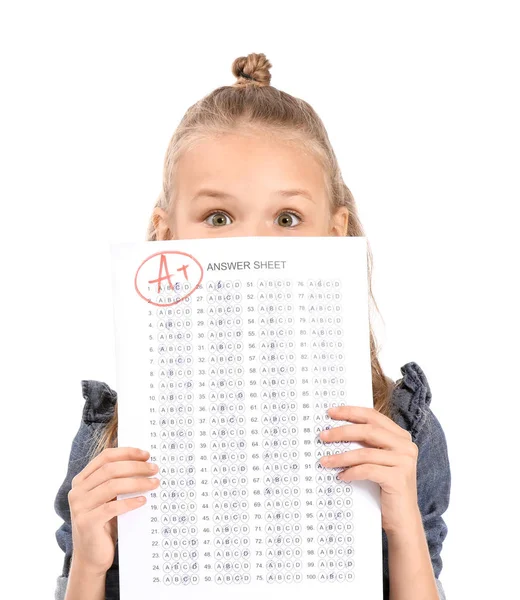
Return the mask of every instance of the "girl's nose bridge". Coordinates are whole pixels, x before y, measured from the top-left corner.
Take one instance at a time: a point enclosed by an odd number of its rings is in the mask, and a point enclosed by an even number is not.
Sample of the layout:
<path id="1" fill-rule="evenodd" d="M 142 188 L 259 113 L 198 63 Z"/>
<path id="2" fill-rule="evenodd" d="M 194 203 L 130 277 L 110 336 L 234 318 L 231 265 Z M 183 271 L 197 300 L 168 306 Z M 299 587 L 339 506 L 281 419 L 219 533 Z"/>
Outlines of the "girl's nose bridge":
<path id="1" fill-rule="evenodd" d="M 243 233 L 240 235 L 249 236 L 268 236 L 275 235 L 273 224 L 267 220 L 257 212 L 252 211 L 242 223 L 240 228 Z"/>

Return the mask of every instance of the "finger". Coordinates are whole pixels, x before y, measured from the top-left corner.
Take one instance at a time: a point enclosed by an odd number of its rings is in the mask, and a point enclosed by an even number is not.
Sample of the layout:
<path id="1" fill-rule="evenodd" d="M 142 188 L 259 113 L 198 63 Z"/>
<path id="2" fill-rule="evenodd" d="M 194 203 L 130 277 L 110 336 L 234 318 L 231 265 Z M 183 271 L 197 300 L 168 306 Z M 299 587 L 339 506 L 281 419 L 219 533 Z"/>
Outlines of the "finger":
<path id="1" fill-rule="evenodd" d="M 355 480 L 369 480 L 377 483 L 383 487 L 388 484 L 392 475 L 392 471 L 393 467 L 370 464 L 365 464 L 351 467 L 341 472 L 337 475 L 337 479 L 348 482 Z"/>
<path id="2" fill-rule="evenodd" d="M 78 487 L 85 491 L 89 491 L 111 479 L 135 477 L 140 476 L 144 477 L 149 476 L 158 472 L 157 466 L 153 463 L 146 461 L 124 460 L 105 462 L 95 471 L 84 480 Z"/>
<path id="3" fill-rule="evenodd" d="M 91 461 L 87 464 L 85 468 L 73 478 L 72 482 L 73 486 L 79 484 L 87 478 L 103 464 L 107 462 L 126 460 L 139 460 L 146 461 L 149 457 L 149 452 L 133 447 L 118 447 L 116 448 L 107 448 L 104 450 Z"/>
<path id="4" fill-rule="evenodd" d="M 405 445 L 409 443 L 402 437 L 386 429 L 370 424 L 354 424 L 335 427 L 325 430 L 320 433 L 320 439 L 326 442 L 355 441 L 366 443 L 377 448 L 406 452 Z"/>
<path id="5" fill-rule="evenodd" d="M 135 497 L 117 500 L 117 499 L 101 505 L 89 512 L 89 527 L 93 523 L 106 523 L 115 516 L 118 516 L 145 504 L 147 499 L 143 496 L 137 496 Z M 116 540 L 117 538 L 117 520 L 116 522 Z"/>
<path id="6" fill-rule="evenodd" d="M 157 488 L 159 484 L 159 479 L 155 478 L 132 477 L 128 478 L 117 478 L 106 481 L 83 496 L 81 507 L 76 506 L 76 510 L 80 510 L 86 512 L 92 511 L 100 506 L 116 499 L 118 495 L 138 492 L 143 493 Z"/>
<path id="7" fill-rule="evenodd" d="M 399 464 L 398 455 L 393 451 L 370 448 L 362 448 L 360 449 L 352 450 L 345 452 L 321 457 L 320 461 L 323 466 L 329 468 L 352 466 L 368 463 L 373 464 L 378 464 L 386 466 L 396 466 Z"/>
<path id="8" fill-rule="evenodd" d="M 370 423 L 387 429 L 407 439 L 410 439 L 409 432 L 401 427 L 390 418 L 377 411 L 373 408 L 367 407 L 346 405 L 335 407 L 330 407 L 327 412 L 332 419 L 345 420 L 358 423 Z"/>

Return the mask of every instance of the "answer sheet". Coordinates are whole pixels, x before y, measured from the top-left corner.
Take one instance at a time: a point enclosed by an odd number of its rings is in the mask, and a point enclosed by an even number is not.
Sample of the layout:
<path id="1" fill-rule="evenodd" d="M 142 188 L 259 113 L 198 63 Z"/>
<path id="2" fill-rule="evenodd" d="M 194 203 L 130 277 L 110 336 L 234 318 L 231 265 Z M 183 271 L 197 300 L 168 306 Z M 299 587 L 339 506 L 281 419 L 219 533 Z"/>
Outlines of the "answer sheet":
<path id="1" fill-rule="evenodd" d="M 344 468 L 325 468 L 318 462 L 321 456 L 364 447 L 358 442 L 321 442 L 320 430 L 349 424 L 327 416 L 327 408 L 340 405 L 373 406 L 371 377 L 366 239 L 362 237 L 315 237 L 280 236 L 176 240 L 111 244 L 118 417 L 118 445 L 150 450 L 150 461 L 159 464 L 156 489 L 121 495 L 117 499 L 144 495 L 147 503 L 118 517 L 120 599 L 124 600 L 201 599 L 221 600 L 263 598 L 314 598 L 321 593 L 334 597 L 382 600 L 382 528 L 379 484 L 368 480 L 340 481 L 335 476 Z"/>

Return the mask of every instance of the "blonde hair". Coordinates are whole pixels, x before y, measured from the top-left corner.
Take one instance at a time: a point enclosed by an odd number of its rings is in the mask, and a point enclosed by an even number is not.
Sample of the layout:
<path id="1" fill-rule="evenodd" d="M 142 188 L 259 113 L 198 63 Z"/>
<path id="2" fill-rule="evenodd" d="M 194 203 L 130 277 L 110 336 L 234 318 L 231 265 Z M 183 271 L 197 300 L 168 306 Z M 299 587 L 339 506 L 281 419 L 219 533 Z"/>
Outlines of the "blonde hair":
<path id="1" fill-rule="evenodd" d="M 271 77 L 269 70 L 272 66 L 264 54 L 251 53 L 247 56 L 235 59 L 232 65 L 232 73 L 237 79 L 236 83 L 217 88 L 190 107 L 179 124 L 170 141 L 165 155 L 162 190 L 156 201 L 154 209 L 160 207 L 169 214 L 174 200 L 174 185 L 177 164 L 181 154 L 201 140 L 234 132 L 270 135 L 287 143 L 293 143 L 316 158 L 323 168 L 326 188 L 329 196 L 331 212 L 342 206 L 347 207 L 349 214 L 347 236 L 365 236 L 359 217 L 354 197 L 344 182 L 336 157 L 321 119 L 308 103 L 270 85 Z M 384 374 L 378 359 L 378 350 L 371 322 L 370 325 L 370 341 L 373 399 L 375 409 L 391 418 L 390 403 L 394 382 Z M 92 453 L 93 457 L 111 444 L 117 445 L 117 402 L 114 415 L 102 430 L 101 435 Z M 372 291 L 371 282 L 373 257 L 367 239 L 368 284 L 369 297 L 379 313 Z M 146 241 L 157 241 L 157 219 L 152 213 L 146 232 Z"/>

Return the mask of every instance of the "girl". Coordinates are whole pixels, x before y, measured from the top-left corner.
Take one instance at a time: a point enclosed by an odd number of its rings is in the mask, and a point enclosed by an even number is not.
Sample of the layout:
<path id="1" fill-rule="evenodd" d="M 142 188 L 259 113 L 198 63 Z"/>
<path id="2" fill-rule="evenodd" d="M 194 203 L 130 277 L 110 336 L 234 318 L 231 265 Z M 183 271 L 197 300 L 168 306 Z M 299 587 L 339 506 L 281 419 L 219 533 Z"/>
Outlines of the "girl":
<path id="1" fill-rule="evenodd" d="M 188 109 L 171 140 L 165 157 L 163 187 L 148 225 L 147 241 L 157 240 L 236 236 L 287 236 L 364 235 L 353 196 L 342 179 L 338 163 L 321 120 L 308 103 L 270 86 L 270 63 L 263 54 L 253 54 L 235 59 L 231 69 L 237 80 L 234 85 L 220 87 Z M 340 477 L 347 480 L 375 480 L 381 487 L 384 598 L 394 600 L 445 599 L 439 576 L 442 568 L 441 549 L 448 530 L 442 516 L 448 506 L 451 480 L 445 433 L 430 408 L 431 394 L 425 375 L 414 361 L 401 366 L 402 378 L 395 382 L 385 376 L 378 360 L 378 352 L 371 327 L 370 336 L 374 408 L 343 406 L 328 410 L 332 418 L 352 421 L 353 425 L 336 427 L 320 434 L 324 442 L 356 440 L 368 447 L 321 459 L 325 467 L 346 467 Z M 150 476 L 158 470 L 146 461 L 150 453 L 131 447 L 117 447 L 117 394 L 105 382 L 82 380 L 82 390 L 85 401 L 80 429 L 73 440 L 67 475 L 56 496 L 55 509 L 64 522 L 55 534 L 65 556 L 62 575 L 58 577 L 55 599 L 119 599 L 117 516 L 143 505 L 144 497 L 117 500 L 117 495 L 157 489 L 158 479 Z M 370 283 L 372 255 L 369 247 L 368 266 Z"/>

